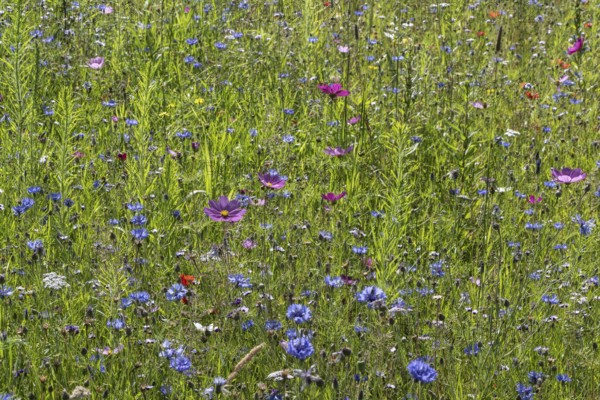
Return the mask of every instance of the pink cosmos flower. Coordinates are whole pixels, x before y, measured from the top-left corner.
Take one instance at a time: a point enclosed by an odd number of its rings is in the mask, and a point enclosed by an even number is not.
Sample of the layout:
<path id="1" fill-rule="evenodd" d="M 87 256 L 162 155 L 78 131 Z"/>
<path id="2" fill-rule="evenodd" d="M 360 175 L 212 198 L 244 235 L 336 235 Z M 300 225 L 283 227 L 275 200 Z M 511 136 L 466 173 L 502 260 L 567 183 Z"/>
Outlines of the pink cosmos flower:
<path id="1" fill-rule="evenodd" d="M 95 58 L 91 58 L 88 62 L 88 66 L 92 69 L 97 70 L 101 69 L 104 65 L 104 61 L 105 61 L 103 57 L 97 57 Z"/>
<path id="2" fill-rule="evenodd" d="M 237 200 L 230 200 L 225 196 L 221 196 L 218 201 L 212 200 L 209 201 L 209 207 L 204 209 L 204 213 L 214 221 L 223 222 L 237 222 L 242 219 L 247 210 L 242 208 L 240 204 Z"/>
<path id="3" fill-rule="evenodd" d="M 341 46 L 341 45 L 337 47 L 338 51 L 342 53 L 348 53 L 349 51 L 349 47 L 347 46 Z"/>
<path id="4" fill-rule="evenodd" d="M 582 49 L 584 41 L 584 39 L 583 37 L 579 37 L 573 45 L 574 46 L 569 47 L 567 51 L 568 54 L 570 55 L 574 54 L 578 52 Z"/>
<path id="5" fill-rule="evenodd" d="M 527 203 L 533 204 L 540 203 L 542 201 L 542 197 L 537 197 L 537 199 L 534 195 L 530 195 L 527 200 L 529 202 Z"/>
<path id="6" fill-rule="evenodd" d="M 333 99 L 337 98 L 338 97 L 345 97 L 349 95 L 351 93 L 348 91 L 343 89 L 341 84 L 337 83 L 332 83 L 334 84 L 324 85 L 318 85 L 318 87 L 321 91 L 322 92 L 328 95 Z"/>
<path id="7" fill-rule="evenodd" d="M 276 190 L 283 188 L 287 181 L 277 174 L 268 173 L 264 174 L 258 174 L 260 181 L 265 187 Z"/>
<path id="8" fill-rule="evenodd" d="M 335 157 L 340 157 L 345 155 L 353 150 L 353 145 L 352 145 L 345 149 L 340 147 L 333 148 L 329 147 L 328 147 L 324 150 L 325 154 Z"/>
<path id="9" fill-rule="evenodd" d="M 561 170 L 557 170 L 553 168 L 551 170 L 553 178 L 555 182 L 560 183 L 568 184 L 578 182 L 583 180 L 586 178 L 587 174 L 583 172 L 580 168 L 572 169 L 568 168 L 564 168 Z"/>
<path id="10" fill-rule="evenodd" d="M 353 125 L 357 124 L 360 120 L 361 119 L 360 115 L 358 116 L 356 116 L 349 119 L 348 122 L 349 125 Z"/>
<path id="11" fill-rule="evenodd" d="M 322 194 L 322 199 L 329 202 L 334 203 L 341 199 L 341 198 L 345 197 L 346 193 L 345 191 L 337 195 L 333 193 Z"/>
<path id="12" fill-rule="evenodd" d="M 113 10 L 113 8 L 112 7 L 107 5 L 107 6 L 104 7 L 103 12 L 103 13 L 109 15 L 107 14 L 112 14 Z"/>

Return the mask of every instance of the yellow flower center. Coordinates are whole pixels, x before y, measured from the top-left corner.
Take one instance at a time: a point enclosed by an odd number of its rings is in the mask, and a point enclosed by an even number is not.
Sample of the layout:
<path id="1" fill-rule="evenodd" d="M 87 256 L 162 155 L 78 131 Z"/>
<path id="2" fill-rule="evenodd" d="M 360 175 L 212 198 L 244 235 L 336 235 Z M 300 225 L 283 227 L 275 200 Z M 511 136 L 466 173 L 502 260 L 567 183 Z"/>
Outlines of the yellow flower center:
<path id="1" fill-rule="evenodd" d="M 267 184 L 268 187 L 271 187 L 272 185 L 271 181 L 270 183 L 269 181 Z"/>
<path id="2" fill-rule="evenodd" d="M 222 210 L 220 213 L 222 217 L 228 217 L 229 213 L 227 210 Z"/>

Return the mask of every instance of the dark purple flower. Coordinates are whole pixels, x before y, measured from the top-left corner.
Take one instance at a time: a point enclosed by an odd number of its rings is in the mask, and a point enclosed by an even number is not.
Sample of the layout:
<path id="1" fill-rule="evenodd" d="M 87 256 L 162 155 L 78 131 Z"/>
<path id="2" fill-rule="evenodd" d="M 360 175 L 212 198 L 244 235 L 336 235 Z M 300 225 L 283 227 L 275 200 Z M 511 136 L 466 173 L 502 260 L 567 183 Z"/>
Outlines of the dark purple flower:
<path id="1" fill-rule="evenodd" d="M 560 183 L 568 184 L 577 182 L 581 181 L 586 178 L 587 174 L 583 172 L 580 168 L 572 169 L 568 168 L 564 168 L 561 170 L 557 170 L 553 168 L 551 170 L 553 178 L 555 182 Z"/>
<path id="2" fill-rule="evenodd" d="M 572 46 L 568 48 L 567 53 L 570 55 L 574 54 L 578 52 L 582 49 L 584 41 L 584 39 L 583 37 L 579 37 Z"/>
<path id="3" fill-rule="evenodd" d="M 284 187 L 286 183 L 286 180 L 276 173 L 270 173 L 262 174 L 258 174 L 260 182 L 266 187 L 272 189 L 280 189 Z"/>
<path id="4" fill-rule="evenodd" d="M 334 84 L 324 85 L 318 85 L 318 87 L 321 91 L 322 92 L 328 95 L 333 99 L 337 98 L 338 97 L 344 97 L 349 96 L 350 92 L 342 88 L 342 85 L 338 83 L 332 83 Z"/>
<path id="5" fill-rule="evenodd" d="M 329 202 L 334 203 L 341 199 L 341 198 L 345 197 L 346 193 L 345 191 L 337 195 L 333 193 L 330 192 L 326 194 L 322 194 L 322 199 Z"/>
<path id="6" fill-rule="evenodd" d="M 205 214 L 210 217 L 214 221 L 232 222 L 237 222 L 241 220 L 247 210 L 241 208 L 240 203 L 236 200 L 230 200 L 225 196 L 221 196 L 218 201 L 212 200 L 209 201 L 209 207 L 204 209 Z"/>
<path id="7" fill-rule="evenodd" d="M 330 148 L 332 147 L 327 147 L 324 151 L 326 154 L 335 157 L 340 157 L 352 151 L 353 150 L 353 146 L 352 145 L 345 149 L 340 147 Z"/>

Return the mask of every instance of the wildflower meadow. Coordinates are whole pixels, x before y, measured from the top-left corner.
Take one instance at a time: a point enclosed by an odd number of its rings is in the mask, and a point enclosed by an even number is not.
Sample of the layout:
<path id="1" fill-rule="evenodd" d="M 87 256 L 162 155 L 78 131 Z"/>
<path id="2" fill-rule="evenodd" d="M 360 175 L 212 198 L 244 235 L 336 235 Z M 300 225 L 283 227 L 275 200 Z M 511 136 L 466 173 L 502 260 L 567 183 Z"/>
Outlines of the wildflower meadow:
<path id="1" fill-rule="evenodd" d="M 600 208 L 600 4 L 594 0 L 469 0 L 438 3 L 410 0 L 110 0 L 0 0 L 0 400 L 137 399 L 318 399 L 331 400 L 600 399 L 600 229 L 596 227 Z"/>

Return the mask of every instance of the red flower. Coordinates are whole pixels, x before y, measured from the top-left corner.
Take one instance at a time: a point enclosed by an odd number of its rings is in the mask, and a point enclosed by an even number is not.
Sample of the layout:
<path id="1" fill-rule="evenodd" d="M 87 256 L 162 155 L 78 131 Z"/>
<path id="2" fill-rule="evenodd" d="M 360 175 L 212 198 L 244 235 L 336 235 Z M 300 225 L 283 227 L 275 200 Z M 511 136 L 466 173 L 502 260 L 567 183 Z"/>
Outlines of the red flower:
<path id="1" fill-rule="evenodd" d="M 530 91 L 526 91 L 525 94 L 528 98 L 533 100 L 534 99 L 539 99 L 540 96 L 539 93 Z"/>
<path id="2" fill-rule="evenodd" d="M 119 152 L 117 155 L 117 158 L 122 161 L 125 161 L 127 158 L 127 154 L 123 152 L 124 153 Z"/>
<path id="3" fill-rule="evenodd" d="M 477 34 L 478 37 L 481 37 L 485 36 L 486 33 L 483 31 L 478 31 Z"/>
<path id="4" fill-rule="evenodd" d="M 328 1 L 326 1 L 322 4 L 326 7 L 332 6 L 330 5 L 332 4 Z"/>
<path id="5" fill-rule="evenodd" d="M 187 297 L 183 297 L 181 300 L 182 303 L 184 304 L 188 304 L 188 301 Z"/>
<path id="6" fill-rule="evenodd" d="M 185 286 L 189 286 L 191 284 L 195 281 L 195 277 L 193 275 L 189 275 L 181 274 L 180 277 L 180 283 Z"/>

